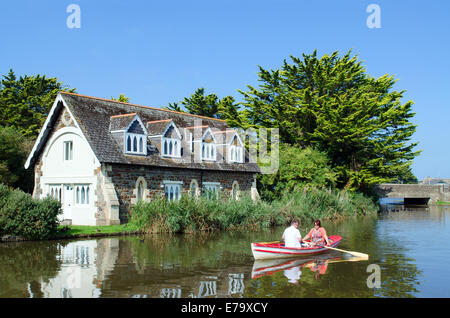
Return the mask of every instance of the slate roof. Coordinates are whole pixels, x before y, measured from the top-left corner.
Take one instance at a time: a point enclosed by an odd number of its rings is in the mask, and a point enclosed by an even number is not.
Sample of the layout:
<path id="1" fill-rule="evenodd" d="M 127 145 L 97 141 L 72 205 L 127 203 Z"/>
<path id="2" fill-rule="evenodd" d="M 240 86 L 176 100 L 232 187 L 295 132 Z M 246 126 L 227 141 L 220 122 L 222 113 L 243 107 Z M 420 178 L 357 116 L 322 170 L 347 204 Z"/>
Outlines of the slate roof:
<path id="1" fill-rule="evenodd" d="M 110 131 L 115 131 L 124 130 L 129 125 L 136 115 L 136 113 L 133 113 L 129 114 L 111 116 L 110 119 Z"/>
<path id="2" fill-rule="evenodd" d="M 207 117 L 188 114 L 169 110 L 126 103 L 65 92 L 60 92 L 61 96 L 64 103 L 74 117 L 99 161 L 105 163 L 110 163 L 144 165 L 166 167 L 213 170 L 236 171 L 257 173 L 261 171 L 256 163 L 248 163 L 248 153 L 246 153 L 247 162 L 242 164 L 222 162 L 194 162 L 188 149 L 185 136 L 183 142 L 184 153 L 181 159 L 171 159 L 163 158 L 152 150 L 150 155 L 144 156 L 124 154 L 121 146 L 116 140 L 111 132 L 127 126 L 137 113 L 148 131 L 148 136 L 159 135 L 166 129 L 172 120 L 183 135 L 184 127 L 207 126 L 216 131 L 223 131 L 229 129 L 225 121 Z M 33 156 L 35 158 L 46 142 L 40 142 Z M 148 142 L 150 148 L 155 149 L 155 145 L 151 145 L 151 137 Z M 49 134 L 44 132 L 44 136 Z"/>
<path id="3" fill-rule="evenodd" d="M 173 119 L 168 119 L 166 120 L 159 120 L 147 122 L 147 129 L 150 136 L 158 136 L 162 134 L 164 132 L 168 125 L 172 120 Z"/>

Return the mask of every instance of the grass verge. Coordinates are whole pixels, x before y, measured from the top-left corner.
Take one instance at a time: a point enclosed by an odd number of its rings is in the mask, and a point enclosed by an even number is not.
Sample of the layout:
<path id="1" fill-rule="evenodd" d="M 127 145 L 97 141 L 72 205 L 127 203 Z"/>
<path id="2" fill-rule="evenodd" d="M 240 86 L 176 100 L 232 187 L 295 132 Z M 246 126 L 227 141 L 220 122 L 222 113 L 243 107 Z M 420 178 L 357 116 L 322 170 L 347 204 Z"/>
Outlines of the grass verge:
<path id="1" fill-rule="evenodd" d="M 76 225 L 62 226 L 58 226 L 57 231 L 53 237 L 53 239 L 67 238 L 90 237 L 119 235 L 134 234 L 139 230 L 134 226 L 130 224 L 124 224 L 122 225 L 98 226 L 82 226 Z"/>

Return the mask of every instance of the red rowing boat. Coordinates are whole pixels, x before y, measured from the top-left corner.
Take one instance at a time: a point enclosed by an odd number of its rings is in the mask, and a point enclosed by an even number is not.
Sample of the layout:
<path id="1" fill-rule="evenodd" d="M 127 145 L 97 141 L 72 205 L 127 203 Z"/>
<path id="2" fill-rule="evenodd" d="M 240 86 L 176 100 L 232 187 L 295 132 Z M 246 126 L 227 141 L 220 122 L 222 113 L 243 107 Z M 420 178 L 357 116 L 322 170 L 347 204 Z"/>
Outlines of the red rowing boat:
<path id="1" fill-rule="evenodd" d="M 270 259 L 283 258 L 296 257 L 304 255 L 316 254 L 325 252 L 330 250 L 328 248 L 321 246 L 305 246 L 296 248 L 292 247 L 285 247 L 284 243 L 276 242 L 269 243 L 251 243 L 251 247 L 253 255 L 255 260 Z M 330 247 L 335 247 L 341 242 L 342 238 L 341 236 L 333 235 L 328 237 L 330 243 Z"/>

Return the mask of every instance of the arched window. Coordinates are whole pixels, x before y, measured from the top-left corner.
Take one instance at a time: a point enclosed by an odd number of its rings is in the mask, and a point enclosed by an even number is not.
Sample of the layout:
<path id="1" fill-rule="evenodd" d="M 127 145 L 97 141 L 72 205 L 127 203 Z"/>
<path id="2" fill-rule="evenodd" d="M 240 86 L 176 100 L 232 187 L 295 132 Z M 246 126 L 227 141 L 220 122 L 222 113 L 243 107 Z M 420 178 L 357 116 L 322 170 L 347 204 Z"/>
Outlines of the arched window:
<path id="1" fill-rule="evenodd" d="M 131 151 L 131 138 L 132 137 L 128 136 L 127 141 L 127 151 Z"/>
<path id="2" fill-rule="evenodd" d="M 239 185 L 237 181 L 234 181 L 232 185 L 232 197 L 234 200 L 238 200 L 239 198 Z"/>
<path id="3" fill-rule="evenodd" d="M 190 184 L 190 187 L 189 194 L 191 198 L 194 198 L 198 196 L 198 184 L 197 180 L 193 179 Z"/>
<path id="4" fill-rule="evenodd" d="M 80 188 L 78 187 L 76 187 L 76 204 L 79 204 L 80 202 Z"/>
<path id="5" fill-rule="evenodd" d="M 139 152 L 142 153 L 143 151 L 143 139 L 141 136 L 139 139 Z"/>
<path id="6" fill-rule="evenodd" d="M 133 205 L 137 204 L 140 200 L 144 201 L 148 201 L 150 199 L 149 194 L 147 188 L 147 182 L 144 176 L 139 176 L 136 181 L 133 191 L 133 194 L 131 198 L 131 205 Z"/>
<path id="7" fill-rule="evenodd" d="M 81 187 L 81 204 L 85 204 L 85 188 L 83 187 Z"/>
<path id="8" fill-rule="evenodd" d="M 230 147 L 229 160 L 230 162 L 243 163 L 243 155 L 242 157 L 243 151 L 241 146 L 237 146 L 233 145 L 231 146 Z"/>
<path id="9" fill-rule="evenodd" d="M 137 152 L 137 140 L 136 136 L 134 136 L 133 141 L 133 151 L 136 152 Z"/>
<path id="10" fill-rule="evenodd" d="M 138 184 L 137 193 L 137 197 L 138 201 L 143 199 L 143 187 L 142 182 L 139 182 Z"/>

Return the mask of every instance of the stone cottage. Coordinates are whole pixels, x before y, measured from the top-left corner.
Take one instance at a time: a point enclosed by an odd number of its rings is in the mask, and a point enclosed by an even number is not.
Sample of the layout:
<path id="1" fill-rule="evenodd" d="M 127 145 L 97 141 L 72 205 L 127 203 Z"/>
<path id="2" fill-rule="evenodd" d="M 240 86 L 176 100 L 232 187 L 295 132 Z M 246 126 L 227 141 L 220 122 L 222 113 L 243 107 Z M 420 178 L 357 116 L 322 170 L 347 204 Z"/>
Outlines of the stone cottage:
<path id="1" fill-rule="evenodd" d="M 61 92 L 57 97 L 25 164 L 26 168 L 34 167 L 35 177 L 34 198 L 52 196 L 62 203 L 63 213 L 59 218 L 75 225 L 112 225 L 126 222 L 133 206 L 139 200 L 149 201 L 159 194 L 169 200 L 177 200 L 184 194 L 195 196 L 204 195 L 211 198 L 227 195 L 236 199 L 245 192 L 254 198 L 258 196 L 255 179 L 259 169 L 256 163 L 251 162 L 240 135 L 222 120 L 161 109 L 69 93 Z"/>

